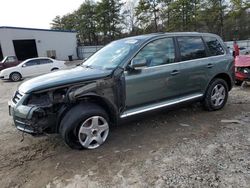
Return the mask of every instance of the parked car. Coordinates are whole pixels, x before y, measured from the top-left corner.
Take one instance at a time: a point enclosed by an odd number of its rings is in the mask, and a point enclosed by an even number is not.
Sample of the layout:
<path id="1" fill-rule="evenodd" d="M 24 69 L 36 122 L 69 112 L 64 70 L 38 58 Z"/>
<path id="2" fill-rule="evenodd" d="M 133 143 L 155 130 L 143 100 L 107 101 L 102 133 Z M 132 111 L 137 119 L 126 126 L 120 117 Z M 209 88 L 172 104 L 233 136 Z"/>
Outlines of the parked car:
<path id="1" fill-rule="evenodd" d="M 119 124 L 120 119 L 162 108 L 172 106 L 186 102 L 201 101 L 206 109 L 210 111 L 222 109 L 227 102 L 228 94 L 234 83 L 234 59 L 229 53 L 221 38 L 214 34 L 196 33 L 166 33 L 164 34 L 153 34 L 131 37 L 112 42 L 94 54 L 80 66 L 70 70 L 59 71 L 31 79 L 20 85 L 9 104 L 9 111 L 14 121 L 15 126 L 20 130 L 32 134 L 53 133 L 60 133 L 66 144 L 72 148 L 79 149 L 85 148 L 92 149 L 97 148 L 105 142 L 109 134 L 109 129 L 111 125 Z"/>
<path id="2" fill-rule="evenodd" d="M 18 60 L 16 56 L 6 56 L 0 63 L 0 71 L 4 70 L 4 69 L 16 66 L 22 62 Z"/>
<path id="3" fill-rule="evenodd" d="M 4 80 L 19 81 L 24 78 L 37 76 L 40 75 L 48 73 L 55 70 L 64 69 L 66 68 L 65 62 L 64 61 L 60 61 L 45 57 L 38 57 L 40 58 L 36 58 L 28 59 L 24 61 L 18 65 L 17 66 L 5 69 L 0 72 L 0 78 Z"/>
<path id="4" fill-rule="evenodd" d="M 241 85 L 243 81 L 250 81 L 250 55 L 240 55 L 235 58 L 235 70 L 236 72 L 235 77 L 236 85 Z"/>
<path id="5" fill-rule="evenodd" d="M 246 55 L 250 54 L 250 47 L 240 47 L 239 49 L 240 51 L 241 56 L 242 55 Z"/>
<path id="6" fill-rule="evenodd" d="M 239 51 L 240 55 L 246 55 L 250 54 L 250 47 L 239 47 Z M 230 47 L 227 47 L 231 55 L 233 56 L 234 52 L 234 49 Z"/>

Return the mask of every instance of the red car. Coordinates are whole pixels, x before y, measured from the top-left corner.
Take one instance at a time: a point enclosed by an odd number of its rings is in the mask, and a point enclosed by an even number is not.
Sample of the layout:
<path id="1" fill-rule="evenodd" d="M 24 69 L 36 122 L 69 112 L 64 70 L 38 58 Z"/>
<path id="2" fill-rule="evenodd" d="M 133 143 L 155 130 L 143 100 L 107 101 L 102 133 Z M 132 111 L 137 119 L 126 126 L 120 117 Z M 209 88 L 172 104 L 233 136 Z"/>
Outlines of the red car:
<path id="1" fill-rule="evenodd" d="M 236 73 L 235 75 L 236 85 L 241 85 L 243 81 L 250 81 L 250 55 L 240 55 L 235 58 L 235 69 Z"/>
<path id="2" fill-rule="evenodd" d="M 16 56 L 6 56 L 0 63 L 0 71 L 7 68 L 16 66 L 17 65 L 22 62 L 18 60 Z"/>

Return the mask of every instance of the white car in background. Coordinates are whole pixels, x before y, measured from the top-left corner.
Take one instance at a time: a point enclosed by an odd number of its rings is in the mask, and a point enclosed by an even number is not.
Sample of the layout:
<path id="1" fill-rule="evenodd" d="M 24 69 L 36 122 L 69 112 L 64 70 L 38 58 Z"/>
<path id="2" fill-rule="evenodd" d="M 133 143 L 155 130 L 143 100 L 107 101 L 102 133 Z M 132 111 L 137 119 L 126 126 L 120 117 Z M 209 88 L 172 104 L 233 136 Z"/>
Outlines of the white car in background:
<path id="1" fill-rule="evenodd" d="M 241 56 L 242 55 L 246 55 L 250 54 L 250 47 L 240 47 L 239 49 L 240 51 Z"/>
<path id="2" fill-rule="evenodd" d="M 40 57 L 38 58 L 34 58 L 28 59 L 24 61 L 18 65 L 17 66 L 5 69 L 0 72 L 0 79 L 7 80 L 15 81 L 19 81 L 24 78 L 37 76 L 40 75 L 48 73 L 52 71 L 54 71 L 62 69 L 66 69 L 68 67 L 65 65 L 65 61 L 60 61 L 45 57 Z"/>

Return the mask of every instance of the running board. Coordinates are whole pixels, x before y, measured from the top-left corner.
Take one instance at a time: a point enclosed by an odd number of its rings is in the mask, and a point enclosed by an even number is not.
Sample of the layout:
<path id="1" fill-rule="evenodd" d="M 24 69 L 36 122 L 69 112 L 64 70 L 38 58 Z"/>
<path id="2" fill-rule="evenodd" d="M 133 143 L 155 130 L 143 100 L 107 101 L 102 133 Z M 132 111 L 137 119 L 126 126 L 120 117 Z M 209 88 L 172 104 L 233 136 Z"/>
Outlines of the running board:
<path id="1" fill-rule="evenodd" d="M 129 110 L 128 110 L 124 112 L 120 115 L 120 118 L 124 118 L 138 114 L 161 108 L 171 106 L 180 103 L 195 99 L 199 98 L 203 96 L 203 94 L 198 94 L 194 95 L 190 95 L 185 97 L 180 98 L 177 100 L 170 100 L 162 102 L 156 103 L 142 107 L 137 108 Z"/>

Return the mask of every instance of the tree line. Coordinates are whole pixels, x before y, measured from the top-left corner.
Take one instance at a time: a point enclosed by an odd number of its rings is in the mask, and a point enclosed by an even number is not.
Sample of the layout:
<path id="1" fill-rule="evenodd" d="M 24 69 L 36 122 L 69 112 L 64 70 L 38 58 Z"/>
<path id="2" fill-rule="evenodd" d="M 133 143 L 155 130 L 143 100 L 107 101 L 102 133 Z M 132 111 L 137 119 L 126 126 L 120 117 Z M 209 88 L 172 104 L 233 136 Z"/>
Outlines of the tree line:
<path id="1" fill-rule="evenodd" d="M 117 0 L 102 0 L 97 2 L 93 0 L 85 0 L 78 9 L 71 13 L 61 16 L 56 16 L 51 23 L 51 28 L 55 30 L 74 30 L 78 32 L 78 37 L 79 43 L 86 45 L 95 45 L 106 44 L 111 41 L 119 38 L 136 35 L 158 32 L 178 32 L 187 31 L 208 32 L 218 34 L 225 40 L 241 40 L 250 38 L 250 0 L 136 0 L 129 0 L 125 1 Z"/>

